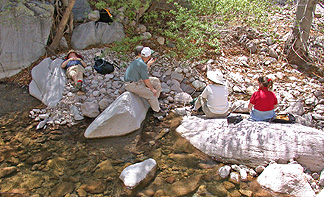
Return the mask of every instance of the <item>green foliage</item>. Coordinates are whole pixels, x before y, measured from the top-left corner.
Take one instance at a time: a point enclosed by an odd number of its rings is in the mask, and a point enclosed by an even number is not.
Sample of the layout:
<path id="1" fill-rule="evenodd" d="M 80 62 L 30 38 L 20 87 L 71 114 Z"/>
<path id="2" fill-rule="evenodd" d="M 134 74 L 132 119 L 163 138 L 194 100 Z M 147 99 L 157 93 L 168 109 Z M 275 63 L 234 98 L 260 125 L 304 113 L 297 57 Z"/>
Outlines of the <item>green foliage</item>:
<path id="1" fill-rule="evenodd" d="M 267 13 L 271 6 L 268 0 L 194 0 L 181 1 L 170 0 L 163 2 L 171 5 L 173 9 L 166 11 L 162 11 L 157 9 L 146 12 L 141 22 L 145 24 L 149 31 L 154 35 L 163 35 L 166 39 L 176 43 L 176 48 L 170 54 L 171 57 L 176 57 L 178 54 L 187 58 L 194 58 L 204 56 L 206 52 L 216 54 L 220 48 L 220 44 L 218 40 L 219 35 L 217 32 L 218 28 L 229 25 L 247 25 L 261 29 L 266 30 L 269 21 Z M 124 14 L 131 20 L 138 22 L 139 17 L 136 11 L 143 7 L 146 9 L 153 0 L 100 0 L 95 4 L 97 8 L 110 7 L 116 10 L 124 6 Z M 130 50 L 136 46 L 141 44 L 140 38 L 131 27 L 127 27 L 126 30 L 127 37 L 122 41 L 118 43 L 114 46 L 114 50 L 119 51 L 125 51 Z M 186 2 L 181 4 L 177 2 Z"/>
<path id="2" fill-rule="evenodd" d="M 141 38 L 138 36 L 134 36 L 136 37 L 127 37 L 122 40 L 123 41 L 116 42 L 112 49 L 113 50 L 119 52 L 123 52 L 131 50 L 136 47 L 136 46 L 140 44 Z"/>

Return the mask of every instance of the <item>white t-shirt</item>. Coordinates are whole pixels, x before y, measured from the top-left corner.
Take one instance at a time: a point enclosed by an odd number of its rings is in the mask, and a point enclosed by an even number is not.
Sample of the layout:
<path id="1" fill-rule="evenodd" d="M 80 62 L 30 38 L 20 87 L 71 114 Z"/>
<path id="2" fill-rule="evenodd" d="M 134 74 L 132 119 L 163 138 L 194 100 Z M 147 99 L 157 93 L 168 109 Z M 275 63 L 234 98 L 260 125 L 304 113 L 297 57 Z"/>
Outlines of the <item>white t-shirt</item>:
<path id="1" fill-rule="evenodd" d="M 206 87 L 202 93 L 202 97 L 207 99 L 207 105 L 211 112 L 216 114 L 220 114 L 224 113 L 229 109 L 228 96 L 228 88 L 225 84 L 225 86 L 216 84 L 211 84 L 207 86 Z"/>

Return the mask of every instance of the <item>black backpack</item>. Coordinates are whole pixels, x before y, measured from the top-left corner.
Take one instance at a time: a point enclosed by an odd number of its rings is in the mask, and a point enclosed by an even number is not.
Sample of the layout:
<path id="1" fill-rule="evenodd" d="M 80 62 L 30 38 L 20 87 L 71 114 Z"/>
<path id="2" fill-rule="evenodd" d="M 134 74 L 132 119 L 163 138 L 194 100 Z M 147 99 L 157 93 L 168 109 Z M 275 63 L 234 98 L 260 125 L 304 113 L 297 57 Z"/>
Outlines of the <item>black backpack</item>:
<path id="1" fill-rule="evenodd" d="M 113 63 L 111 63 L 101 58 L 94 58 L 95 62 L 94 64 L 94 68 L 98 73 L 103 74 L 109 74 L 113 72 L 114 72 L 115 66 L 118 67 L 118 66 Z"/>
<path id="2" fill-rule="evenodd" d="M 283 124 L 287 123 L 285 124 L 290 123 L 295 123 L 296 119 L 292 114 L 288 113 L 284 115 L 278 115 L 270 119 L 270 122 L 277 123 L 285 123 Z"/>
<path id="3" fill-rule="evenodd" d="M 98 22 L 104 22 L 109 24 L 113 22 L 112 16 L 109 11 L 108 9 L 101 9 L 99 13 L 100 17 L 98 21 L 96 21 L 96 25 Z"/>

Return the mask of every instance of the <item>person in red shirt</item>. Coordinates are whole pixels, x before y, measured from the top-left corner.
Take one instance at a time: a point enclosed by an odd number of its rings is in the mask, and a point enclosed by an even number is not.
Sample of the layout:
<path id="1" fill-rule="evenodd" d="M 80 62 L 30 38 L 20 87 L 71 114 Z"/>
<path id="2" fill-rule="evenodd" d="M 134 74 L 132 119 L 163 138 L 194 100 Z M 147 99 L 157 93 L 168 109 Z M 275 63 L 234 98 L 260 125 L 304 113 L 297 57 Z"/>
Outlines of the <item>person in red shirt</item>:
<path id="1" fill-rule="evenodd" d="M 273 81 L 269 78 L 263 76 L 258 78 L 259 91 L 255 92 L 254 92 L 250 100 L 248 107 L 250 113 L 250 117 L 252 120 L 259 121 L 269 121 L 272 117 L 276 116 L 274 109 L 277 107 L 277 99 L 274 93 L 268 90 L 271 89 L 273 85 Z"/>

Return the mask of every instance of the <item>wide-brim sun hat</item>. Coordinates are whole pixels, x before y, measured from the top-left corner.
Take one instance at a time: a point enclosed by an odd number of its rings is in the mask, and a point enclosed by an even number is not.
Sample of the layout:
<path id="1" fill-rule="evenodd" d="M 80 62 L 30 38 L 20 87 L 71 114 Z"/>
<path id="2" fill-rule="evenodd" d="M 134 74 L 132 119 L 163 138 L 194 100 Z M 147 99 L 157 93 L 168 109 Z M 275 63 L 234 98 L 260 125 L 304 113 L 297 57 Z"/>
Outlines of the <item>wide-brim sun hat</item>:
<path id="1" fill-rule="evenodd" d="M 68 57 L 70 53 L 75 53 L 77 56 L 78 54 L 75 50 L 71 49 L 72 50 L 69 50 L 66 56 Z"/>
<path id="2" fill-rule="evenodd" d="M 223 73 L 222 75 L 221 71 L 207 71 L 207 78 L 215 83 L 222 85 L 226 85 L 226 81 L 223 77 Z"/>
<path id="3" fill-rule="evenodd" d="M 148 57 L 150 56 L 155 52 L 152 50 L 148 47 L 144 47 L 141 52 L 141 56 L 144 57 Z"/>

